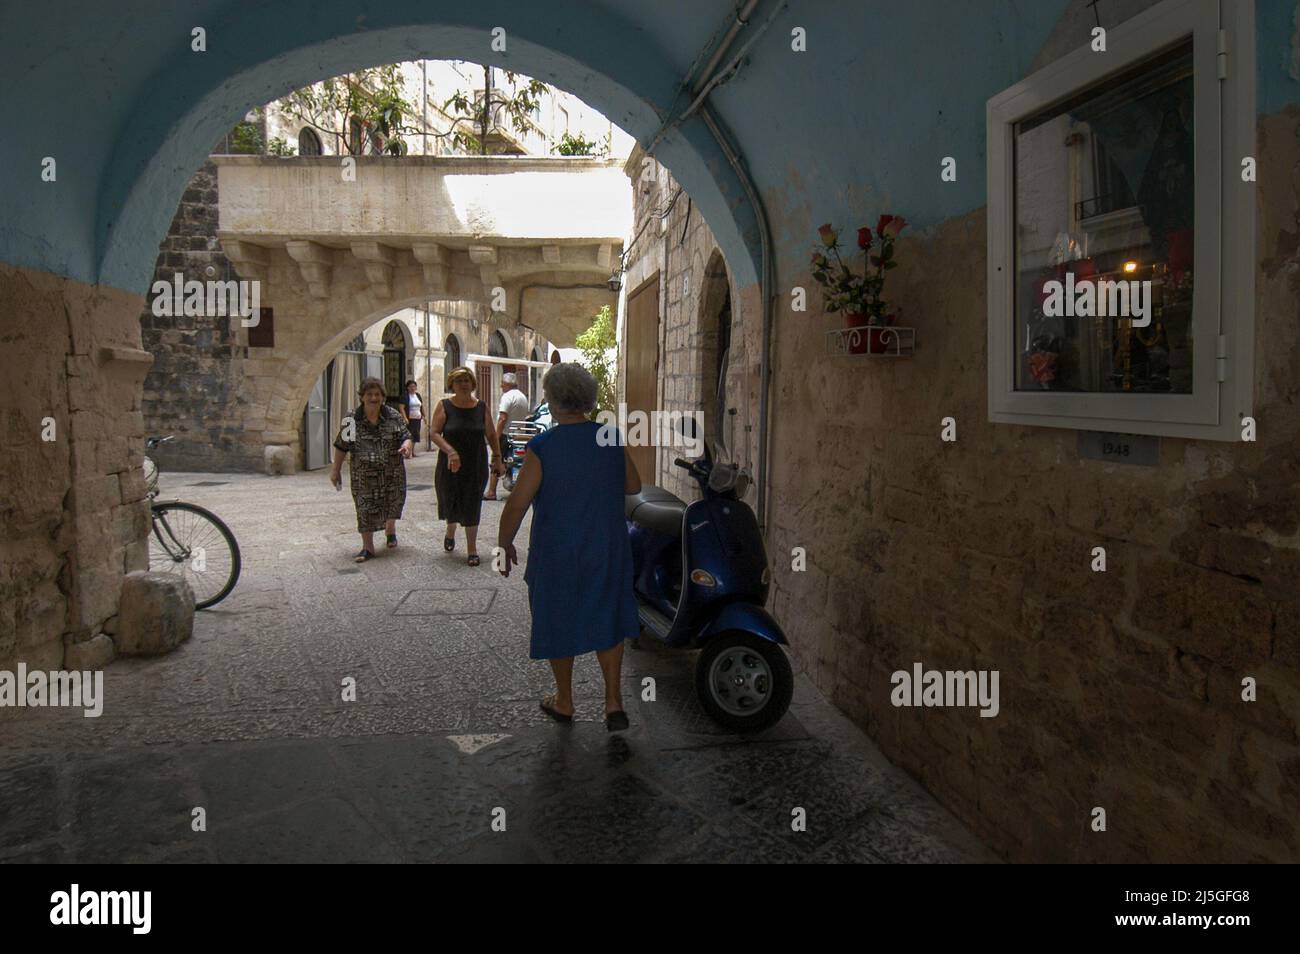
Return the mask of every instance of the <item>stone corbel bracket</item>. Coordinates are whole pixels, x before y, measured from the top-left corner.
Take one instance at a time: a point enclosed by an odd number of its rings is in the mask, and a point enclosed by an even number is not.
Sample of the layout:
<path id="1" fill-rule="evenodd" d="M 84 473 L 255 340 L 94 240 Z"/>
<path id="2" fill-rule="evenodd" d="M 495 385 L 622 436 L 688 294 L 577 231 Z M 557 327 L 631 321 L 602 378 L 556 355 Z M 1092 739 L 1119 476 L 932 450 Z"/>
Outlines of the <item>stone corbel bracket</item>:
<path id="1" fill-rule="evenodd" d="M 492 294 L 492 289 L 502 285 L 498 268 L 498 255 L 497 250 L 494 246 L 484 245 L 471 245 L 468 249 L 468 254 L 471 262 L 479 266 L 480 270 L 480 277 L 483 284 L 487 298 L 491 302 Z"/>
<path id="2" fill-rule="evenodd" d="M 412 255 L 422 266 L 426 291 L 431 295 L 443 294 L 447 293 L 450 274 L 450 261 L 447 249 L 436 243 L 415 243 L 412 247 Z"/>
<path id="3" fill-rule="evenodd" d="M 329 289 L 333 265 L 333 256 L 330 248 L 311 241 L 301 240 L 291 240 L 285 243 L 286 251 L 297 264 L 312 297 L 318 299 L 325 299 L 329 297 Z"/>
<path id="4" fill-rule="evenodd" d="M 101 346 L 94 351 L 94 363 L 103 370 L 142 382 L 155 359 L 152 353 L 136 348 L 119 346 Z"/>
<path id="5" fill-rule="evenodd" d="M 250 280 L 265 281 L 267 277 L 268 259 L 268 252 L 266 248 L 233 238 L 221 238 L 220 241 L 225 254 L 241 277 Z"/>
<path id="6" fill-rule="evenodd" d="M 363 265 L 372 295 L 379 300 L 389 300 L 392 296 L 393 271 L 398 259 L 397 250 L 389 246 L 373 241 L 351 242 L 350 247 L 353 254 Z"/>

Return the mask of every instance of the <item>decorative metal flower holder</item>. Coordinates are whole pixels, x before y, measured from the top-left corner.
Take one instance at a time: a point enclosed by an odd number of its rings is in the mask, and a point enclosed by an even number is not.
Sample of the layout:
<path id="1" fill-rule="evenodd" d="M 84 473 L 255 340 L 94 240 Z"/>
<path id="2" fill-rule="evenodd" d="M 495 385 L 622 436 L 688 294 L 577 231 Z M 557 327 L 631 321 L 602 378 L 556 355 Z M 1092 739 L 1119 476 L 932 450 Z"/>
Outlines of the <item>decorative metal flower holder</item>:
<path id="1" fill-rule="evenodd" d="M 828 354 L 835 355 L 882 357 L 910 357 L 914 354 L 915 338 L 915 329 L 911 327 L 889 326 L 863 326 L 826 332 Z"/>

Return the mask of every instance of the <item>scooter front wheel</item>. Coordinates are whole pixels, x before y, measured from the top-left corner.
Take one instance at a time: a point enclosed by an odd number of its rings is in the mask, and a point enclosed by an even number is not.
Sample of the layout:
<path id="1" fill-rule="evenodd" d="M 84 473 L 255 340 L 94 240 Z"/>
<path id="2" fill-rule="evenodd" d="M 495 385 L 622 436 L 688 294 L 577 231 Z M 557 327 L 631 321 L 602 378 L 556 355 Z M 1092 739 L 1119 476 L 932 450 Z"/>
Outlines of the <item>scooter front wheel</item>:
<path id="1" fill-rule="evenodd" d="M 696 687 L 701 703 L 712 719 L 724 726 L 742 732 L 758 731 L 775 724 L 787 711 L 793 692 L 793 672 L 781 646 L 747 632 L 737 630 L 721 633 L 706 645 L 699 656 L 696 667 Z"/>
<path id="2" fill-rule="evenodd" d="M 515 483 L 515 479 L 512 470 L 508 470 L 501 478 L 500 483 L 503 489 L 508 492 L 512 490 Z"/>

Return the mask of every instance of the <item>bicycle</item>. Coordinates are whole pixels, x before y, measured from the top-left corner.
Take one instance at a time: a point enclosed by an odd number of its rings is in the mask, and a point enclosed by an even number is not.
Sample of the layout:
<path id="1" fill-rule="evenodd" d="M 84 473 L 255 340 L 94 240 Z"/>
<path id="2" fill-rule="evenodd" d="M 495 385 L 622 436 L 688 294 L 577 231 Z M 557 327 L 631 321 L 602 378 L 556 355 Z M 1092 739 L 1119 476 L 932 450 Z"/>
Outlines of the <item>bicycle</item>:
<path id="1" fill-rule="evenodd" d="M 147 455 L 143 461 L 147 496 L 151 503 L 150 572 L 180 573 L 194 592 L 196 610 L 206 609 L 221 601 L 234 589 L 241 570 L 241 555 L 236 539 L 225 523 L 213 513 L 197 505 L 176 500 L 157 501 L 159 468 Z M 146 448 L 151 451 L 160 444 L 175 439 L 169 436 L 146 438 Z"/>

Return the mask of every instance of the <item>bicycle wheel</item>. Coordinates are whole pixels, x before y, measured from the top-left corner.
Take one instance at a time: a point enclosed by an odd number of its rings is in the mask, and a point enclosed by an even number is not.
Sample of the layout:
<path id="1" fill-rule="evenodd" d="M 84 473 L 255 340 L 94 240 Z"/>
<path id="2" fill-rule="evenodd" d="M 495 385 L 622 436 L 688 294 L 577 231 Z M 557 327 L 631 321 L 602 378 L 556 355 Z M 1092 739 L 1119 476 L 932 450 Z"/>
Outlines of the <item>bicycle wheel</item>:
<path id="1" fill-rule="evenodd" d="M 194 593 L 196 609 L 205 609 L 225 598 L 235 586 L 241 569 L 241 559 L 238 545 L 232 533 L 220 518 L 200 506 L 176 501 L 156 503 L 152 507 L 152 530 L 150 536 L 150 572 L 178 573 L 188 581 Z"/>

